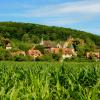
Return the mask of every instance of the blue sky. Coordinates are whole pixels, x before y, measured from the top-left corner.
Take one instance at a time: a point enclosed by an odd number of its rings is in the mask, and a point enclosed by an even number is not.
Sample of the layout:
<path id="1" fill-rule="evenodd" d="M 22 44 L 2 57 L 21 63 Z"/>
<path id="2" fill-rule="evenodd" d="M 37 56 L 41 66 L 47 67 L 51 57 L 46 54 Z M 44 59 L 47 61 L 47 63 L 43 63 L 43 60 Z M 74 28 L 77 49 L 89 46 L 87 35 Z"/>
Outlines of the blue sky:
<path id="1" fill-rule="evenodd" d="M 61 26 L 70 28 L 77 29 L 89 32 L 100 35 L 100 0 L 0 0 L 0 21 L 11 21 L 22 22 L 26 22 L 42 24 L 51 26 L 53 25 L 57 26 Z"/>

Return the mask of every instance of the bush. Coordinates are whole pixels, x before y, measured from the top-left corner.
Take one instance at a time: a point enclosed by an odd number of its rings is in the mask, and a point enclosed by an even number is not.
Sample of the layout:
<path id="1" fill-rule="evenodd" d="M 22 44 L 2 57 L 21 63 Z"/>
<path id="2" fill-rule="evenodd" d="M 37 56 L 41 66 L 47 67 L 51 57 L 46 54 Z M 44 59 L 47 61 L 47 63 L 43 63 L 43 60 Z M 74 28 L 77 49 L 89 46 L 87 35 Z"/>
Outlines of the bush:
<path id="1" fill-rule="evenodd" d="M 52 54 L 46 54 L 36 59 L 36 61 L 53 61 Z"/>
<path id="2" fill-rule="evenodd" d="M 44 48 L 45 50 L 44 46 L 40 45 L 36 45 L 38 46 L 35 46 L 35 49 L 39 50 L 43 55 L 44 53 Z"/>
<path id="3" fill-rule="evenodd" d="M 92 60 L 87 59 L 84 57 L 73 57 L 71 58 L 67 58 L 63 61 L 68 61 L 71 62 L 69 61 L 80 62 L 88 62 Z"/>
<path id="4" fill-rule="evenodd" d="M 18 48 L 21 50 L 26 51 L 33 47 L 33 45 L 32 44 L 24 43 L 20 43 L 19 45 L 18 43 Z"/>
<path id="5" fill-rule="evenodd" d="M 61 56 L 60 54 L 54 54 L 53 52 L 52 57 L 55 61 L 60 61 L 58 60 L 62 57 Z"/>
<path id="6" fill-rule="evenodd" d="M 17 55 L 13 57 L 13 60 L 16 61 L 27 61 L 31 60 L 31 57 L 27 56 L 19 55 Z"/>
<path id="7" fill-rule="evenodd" d="M 36 61 L 59 61 L 59 60 L 61 57 L 61 55 L 52 53 L 47 53 L 49 54 L 44 54 L 43 56 L 36 58 Z"/>
<path id="8" fill-rule="evenodd" d="M 12 58 L 9 50 L 6 50 L 2 48 L 0 48 L 0 60 L 11 60 Z"/>

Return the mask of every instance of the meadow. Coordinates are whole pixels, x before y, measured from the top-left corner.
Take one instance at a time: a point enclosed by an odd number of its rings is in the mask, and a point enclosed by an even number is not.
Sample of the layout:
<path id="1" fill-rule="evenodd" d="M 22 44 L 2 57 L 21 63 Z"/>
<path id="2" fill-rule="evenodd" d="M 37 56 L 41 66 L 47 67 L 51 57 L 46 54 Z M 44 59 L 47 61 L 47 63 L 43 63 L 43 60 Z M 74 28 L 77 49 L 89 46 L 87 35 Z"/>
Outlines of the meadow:
<path id="1" fill-rule="evenodd" d="M 100 100 L 100 62 L 68 62 L 64 63 L 52 62 L 21 62 L 5 61 L 1 61 L 0 64 L 0 100 Z"/>

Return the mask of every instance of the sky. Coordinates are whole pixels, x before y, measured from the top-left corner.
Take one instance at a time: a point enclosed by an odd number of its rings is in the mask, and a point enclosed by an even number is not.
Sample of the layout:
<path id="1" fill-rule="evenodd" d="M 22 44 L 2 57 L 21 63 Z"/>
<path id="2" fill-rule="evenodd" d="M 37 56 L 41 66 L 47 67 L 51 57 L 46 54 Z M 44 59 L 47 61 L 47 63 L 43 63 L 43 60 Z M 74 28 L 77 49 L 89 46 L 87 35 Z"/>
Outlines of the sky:
<path id="1" fill-rule="evenodd" d="M 69 28 L 76 29 L 84 31 L 93 33 L 94 34 L 100 35 L 100 0 L 0 0 L 0 22 L 5 21 L 22 22 L 34 23 L 46 25 L 53 26 L 57 26 Z"/>

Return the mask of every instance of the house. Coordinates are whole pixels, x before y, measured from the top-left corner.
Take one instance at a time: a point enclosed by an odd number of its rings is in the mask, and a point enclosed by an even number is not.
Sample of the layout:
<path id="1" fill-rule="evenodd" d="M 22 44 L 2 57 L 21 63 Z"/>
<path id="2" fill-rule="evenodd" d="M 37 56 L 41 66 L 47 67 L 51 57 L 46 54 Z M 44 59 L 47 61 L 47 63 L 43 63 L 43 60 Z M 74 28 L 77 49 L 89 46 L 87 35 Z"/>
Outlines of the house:
<path id="1" fill-rule="evenodd" d="M 67 40 L 66 42 L 62 42 L 56 43 L 54 41 L 54 43 L 50 41 L 43 41 L 43 37 L 41 40 L 40 45 L 43 45 L 45 47 L 45 51 L 51 53 L 59 54 L 60 52 L 62 54 L 63 58 L 71 58 L 73 56 L 77 56 L 77 55 L 74 49 L 73 44 L 74 39 L 70 36 Z"/>
<path id="2" fill-rule="evenodd" d="M 74 38 L 73 39 L 70 35 L 67 40 L 67 41 L 64 42 L 63 47 L 63 48 L 67 48 L 71 46 L 73 44 Z"/>
<path id="3" fill-rule="evenodd" d="M 92 57 L 97 57 L 95 58 L 100 59 L 100 52 L 87 52 L 86 54 L 86 58 L 92 59 Z"/>
<path id="4" fill-rule="evenodd" d="M 59 54 L 59 53 L 61 49 L 62 48 L 51 48 L 51 53 Z"/>
<path id="5" fill-rule="evenodd" d="M 77 56 L 77 54 L 73 48 L 63 48 L 62 50 L 63 54 L 67 55 L 71 55 L 74 56 L 72 55 Z"/>
<path id="6" fill-rule="evenodd" d="M 39 45 L 41 45 L 45 48 L 44 52 L 46 53 L 50 53 L 51 51 L 52 46 L 53 47 L 52 43 L 49 39 L 48 41 L 42 39 Z"/>
<path id="7" fill-rule="evenodd" d="M 29 49 L 27 53 L 27 55 L 28 55 L 34 58 L 35 61 L 35 58 L 43 56 L 42 55 L 42 53 L 40 51 L 33 48 L 31 49 Z"/>
<path id="8" fill-rule="evenodd" d="M 68 46 L 68 42 L 67 41 L 63 44 L 63 48 L 67 48 Z"/>
<path id="9" fill-rule="evenodd" d="M 74 49 L 70 48 L 63 48 L 62 51 L 63 52 L 62 57 L 62 61 L 67 58 L 72 58 L 74 55 L 76 58 L 77 54 Z"/>
<path id="10" fill-rule="evenodd" d="M 10 43 L 9 42 L 6 46 L 6 50 L 8 50 L 12 49 L 12 47 Z"/>
<path id="11" fill-rule="evenodd" d="M 40 45 L 44 46 L 46 48 L 51 48 L 52 46 L 52 45 L 51 41 L 46 41 L 46 40 L 40 43 Z"/>
<path id="12" fill-rule="evenodd" d="M 62 47 L 61 43 L 57 43 L 56 46 L 58 48 L 62 48 L 63 46 Z"/>
<path id="13" fill-rule="evenodd" d="M 51 49 L 52 53 L 58 54 L 61 53 L 62 57 L 62 59 L 69 58 L 74 57 L 72 56 L 77 56 L 77 54 L 73 48 L 53 48 Z"/>
<path id="14" fill-rule="evenodd" d="M 11 53 L 12 56 L 16 56 L 17 54 L 17 56 L 21 55 L 25 56 L 26 55 L 25 51 L 21 50 L 16 51 L 12 52 Z"/>

